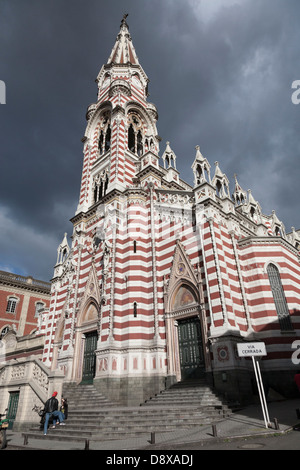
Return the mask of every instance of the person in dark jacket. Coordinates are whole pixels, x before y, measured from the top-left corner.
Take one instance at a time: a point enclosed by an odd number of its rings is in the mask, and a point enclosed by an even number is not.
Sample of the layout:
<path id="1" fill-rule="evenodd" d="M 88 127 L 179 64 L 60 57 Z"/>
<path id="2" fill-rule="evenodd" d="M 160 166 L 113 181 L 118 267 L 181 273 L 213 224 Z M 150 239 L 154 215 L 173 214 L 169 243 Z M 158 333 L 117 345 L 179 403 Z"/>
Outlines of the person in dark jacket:
<path id="1" fill-rule="evenodd" d="M 61 402 L 62 402 L 60 409 L 61 412 L 63 416 L 63 419 L 66 420 L 68 416 L 68 405 L 67 398 L 62 398 Z"/>
<path id="2" fill-rule="evenodd" d="M 64 421 L 61 411 L 58 411 L 58 401 L 56 397 L 57 396 L 57 392 L 52 393 L 52 397 L 47 400 L 45 404 L 44 411 L 45 418 L 44 427 L 44 435 L 48 434 L 47 433 L 49 420 L 51 417 L 56 418 L 58 418 L 60 425 L 64 425 L 66 423 L 62 422 Z"/>

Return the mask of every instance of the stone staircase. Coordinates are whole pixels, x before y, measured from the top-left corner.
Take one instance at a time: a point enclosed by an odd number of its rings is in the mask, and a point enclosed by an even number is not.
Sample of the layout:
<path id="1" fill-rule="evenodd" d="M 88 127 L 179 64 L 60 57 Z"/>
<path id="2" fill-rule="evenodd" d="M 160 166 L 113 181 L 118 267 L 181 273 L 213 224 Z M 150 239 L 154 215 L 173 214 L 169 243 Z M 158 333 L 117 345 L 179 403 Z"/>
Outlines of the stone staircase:
<path id="1" fill-rule="evenodd" d="M 69 414 L 65 426 L 59 426 L 55 429 L 49 428 L 47 436 L 43 436 L 43 431 L 37 428 L 26 432 L 27 438 L 36 438 L 57 439 L 78 441 L 89 440 L 101 440 L 124 439 L 154 432 L 169 432 L 180 429 L 189 429 L 196 426 L 213 423 L 230 415 L 231 411 L 211 389 L 204 380 L 194 382 L 187 382 L 179 383 L 163 391 L 139 406 L 135 407 L 123 407 L 111 402 L 95 389 L 94 385 L 69 385 L 65 387 L 63 395 L 68 398 L 69 406 Z"/>

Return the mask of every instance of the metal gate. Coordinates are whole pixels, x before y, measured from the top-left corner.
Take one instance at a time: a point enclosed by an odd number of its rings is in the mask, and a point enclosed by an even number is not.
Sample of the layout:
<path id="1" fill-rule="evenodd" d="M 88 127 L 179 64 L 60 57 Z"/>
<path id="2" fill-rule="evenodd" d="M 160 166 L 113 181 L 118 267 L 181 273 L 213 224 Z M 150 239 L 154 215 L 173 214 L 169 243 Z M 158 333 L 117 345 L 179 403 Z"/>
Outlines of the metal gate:
<path id="1" fill-rule="evenodd" d="M 83 362 L 83 366 L 82 383 L 92 383 L 95 375 L 96 361 L 96 357 L 95 352 L 97 345 L 97 341 L 98 337 L 96 331 L 86 334 L 84 355 Z"/>
<path id="2" fill-rule="evenodd" d="M 203 352 L 203 345 L 200 321 L 197 317 L 190 318 L 178 321 L 178 332 L 179 348 L 181 371 L 181 379 L 183 380 L 189 378 L 198 378 L 203 377 L 205 370 L 205 364 Z"/>

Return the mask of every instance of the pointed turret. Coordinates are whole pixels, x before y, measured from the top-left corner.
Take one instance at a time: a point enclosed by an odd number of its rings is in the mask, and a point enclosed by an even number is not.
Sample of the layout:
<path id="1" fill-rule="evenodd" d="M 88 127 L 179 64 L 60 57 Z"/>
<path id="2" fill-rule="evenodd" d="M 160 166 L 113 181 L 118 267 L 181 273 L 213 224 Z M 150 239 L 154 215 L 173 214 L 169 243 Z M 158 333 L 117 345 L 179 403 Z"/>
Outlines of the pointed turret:
<path id="1" fill-rule="evenodd" d="M 215 186 L 217 194 L 220 198 L 230 198 L 229 191 L 229 181 L 227 177 L 221 170 L 219 166 L 219 162 L 215 162 L 215 173 L 214 177 L 212 181 L 213 186 Z"/>
<path id="2" fill-rule="evenodd" d="M 237 175 L 235 174 L 234 173 L 235 183 L 235 187 L 232 196 L 236 205 L 246 204 L 247 200 L 247 192 L 244 190 L 242 188 L 239 183 L 237 179 Z"/>
<path id="3" fill-rule="evenodd" d="M 162 156 L 163 164 L 164 162 L 164 167 L 167 171 L 165 178 L 168 182 L 172 182 L 174 181 L 178 183 L 179 181 L 179 173 L 177 169 L 176 168 L 176 156 L 170 146 L 170 142 L 166 142 L 166 148 Z"/>
<path id="4" fill-rule="evenodd" d="M 139 65 L 139 61 L 134 47 L 132 41 L 129 31 L 129 27 L 126 21 L 127 14 L 123 16 L 120 27 L 120 31 L 118 35 L 114 46 L 107 62 L 107 64 L 125 64 L 129 63 L 133 65 Z"/>
<path id="5" fill-rule="evenodd" d="M 248 189 L 248 199 L 247 204 L 243 206 L 243 212 L 257 224 L 262 222 L 262 212 L 261 207 L 258 201 L 255 200 L 250 189 Z"/>
<path id="6" fill-rule="evenodd" d="M 273 231 L 275 236 L 280 236 L 285 237 L 285 229 L 284 225 L 278 218 L 275 212 L 275 210 L 272 210 L 272 223 Z"/>
<path id="7" fill-rule="evenodd" d="M 126 19 L 128 15 L 125 14 L 121 22 L 120 29 L 110 55 L 106 64 L 103 65 L 97 77 L 98 87 L 99 88 L 98 99 L 101 99 L 105 90 L 110 86 L 112 94 L 112 84 L 119 87 L 122 86 L 127 95 L 130 95 L 133 87 L 146 98 L 148 94 L 148 86 L 149 80 L 140 63 L 131 37 Z"/>
<path id="8" fill-rule="evenodd" d="M 210 165 L 208 161 L 201 153 L 199 145 L 195 146 L 196 152 L 196 156 L 191 168 L 192 168 L 194 175 L 194 185 L 197 186 L 202 183 L 205 182 L 211 183 L 210 170 Z"/>
<path id="9" fill-rule="evenodd" d="M 70 250 L 69 245 L 67 239 L 67 233 L 65 233 L 64 236 L 63 240 L 59 246 L 57 250 L 58 255 L 57 256 L 57 264 L 62 264 L 65 260 L 68 255 Z"/>
<path id="10" fill-rule="evenodd" d="M 174 152 L 172 150 L 170 146 L 170 142 L 166 142 L 166 148 L 162 156 L 162 159 L 164 164 L 164 168 L 166 169 L 171 168 L 171 167 L 176 169 L 176 156 Z"/>

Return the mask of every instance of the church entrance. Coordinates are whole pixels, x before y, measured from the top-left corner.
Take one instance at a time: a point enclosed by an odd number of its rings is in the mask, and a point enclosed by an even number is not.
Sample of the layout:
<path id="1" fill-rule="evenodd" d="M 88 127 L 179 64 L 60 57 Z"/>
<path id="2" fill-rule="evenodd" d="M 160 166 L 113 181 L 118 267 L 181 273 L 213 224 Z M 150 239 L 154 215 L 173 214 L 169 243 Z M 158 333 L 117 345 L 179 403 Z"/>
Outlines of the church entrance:
<path id="1" fill-rule="evenodd" d="M 205 370 L 205 362 L 203 352 L 203 344 L 200 321 L 198 317 L 185 318 L 187 319 L 178 320 L 178 337 L 179 351 L 181 374 L 181 380 L 198 378 L 203 377 Z"/>
<path id="2" fill-rule="evenodd" d="M 93 332 L 85 334 L 85 342 L 83 362 L 83 366 L 82 381 L 81 383 L 86 384 L 92 383 L 95 375 L 96 369 L 96 356 L 95 352 L 97 345 L 97 340 L 98 338 L 97 331 L 93 331 Z"/>

